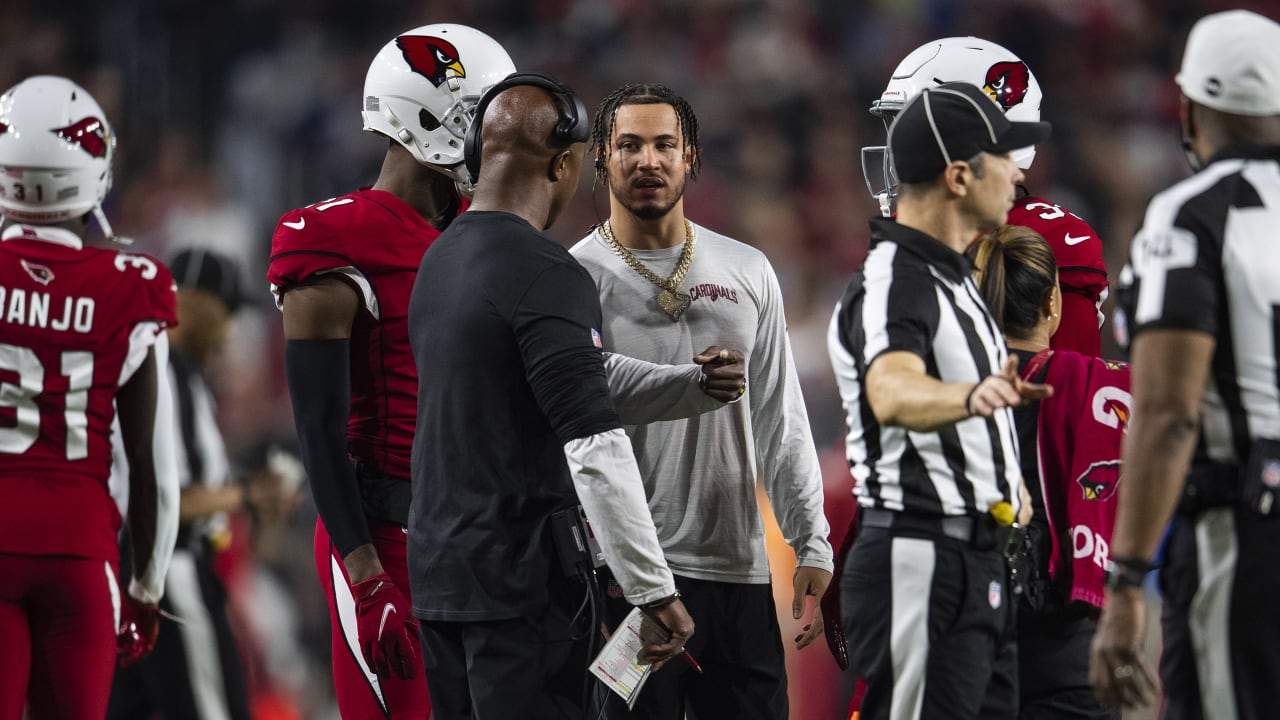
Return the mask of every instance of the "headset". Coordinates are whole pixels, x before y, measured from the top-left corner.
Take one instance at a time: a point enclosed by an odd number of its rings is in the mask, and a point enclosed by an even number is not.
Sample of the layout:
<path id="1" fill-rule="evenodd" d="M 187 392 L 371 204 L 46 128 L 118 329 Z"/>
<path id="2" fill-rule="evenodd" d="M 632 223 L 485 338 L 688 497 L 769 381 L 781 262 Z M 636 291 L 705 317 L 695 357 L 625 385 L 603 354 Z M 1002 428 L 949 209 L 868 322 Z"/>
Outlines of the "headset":
<path id="1" fill-rule="evenodd" d="M 556 102 L 559 118 L 553 132 L 554 141 L 566 147 L 587 141 L 591 132 L 587 111 L 582 101 L 569 87 L 550 77 L 539 73 L 518 72 L 507 76 L 484 92 L 476 107 L 472 122 L 467 131 L 464 141 L 464 155 L 465 165 L 473 184 L 479 180 L 482 149 L 482 121 L 488 106 L 495 97 L 505 90 L 519 86 L 533 86 L 545 89 L 561 102 Z"/>

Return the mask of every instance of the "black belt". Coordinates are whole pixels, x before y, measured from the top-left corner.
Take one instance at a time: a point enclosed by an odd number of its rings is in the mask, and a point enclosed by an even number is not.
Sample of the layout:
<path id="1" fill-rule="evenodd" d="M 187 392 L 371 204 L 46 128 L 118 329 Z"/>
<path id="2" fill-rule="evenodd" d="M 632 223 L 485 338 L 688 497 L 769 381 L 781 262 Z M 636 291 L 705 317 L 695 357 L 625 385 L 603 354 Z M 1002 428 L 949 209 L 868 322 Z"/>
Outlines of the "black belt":
<path id="1" fill-rule="evenodd" d="M 950 538 L 983 549 L 995 549 L 997 545 L 994 520 L 988 516 L 933 516 L 863 507 L 859 512 L 859 523 L 864 527 L 885 529 L 895 534 L 933 538 Z"/>

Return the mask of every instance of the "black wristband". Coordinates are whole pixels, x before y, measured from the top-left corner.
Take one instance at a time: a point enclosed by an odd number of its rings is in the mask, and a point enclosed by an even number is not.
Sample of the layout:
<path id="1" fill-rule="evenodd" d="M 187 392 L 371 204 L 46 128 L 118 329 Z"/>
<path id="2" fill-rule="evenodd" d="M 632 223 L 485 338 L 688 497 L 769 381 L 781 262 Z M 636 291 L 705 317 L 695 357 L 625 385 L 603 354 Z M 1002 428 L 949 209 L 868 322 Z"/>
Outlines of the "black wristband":
<path id="1" fill-rule="evenodd" d="M 1112 568 L 1107 572 L 1105 585 L 1108 590 L 1120 590 L 1132 587 L 1141 587 L 1147 574 L 1155 567 L 1149 561 L 1132 558 L 1116 558 L 1111 558 Z"/>
<path id="2" fill-rule="evenodd" d="M 975 414 L 971 407 L 971 403 L 972 397 L 985 379 L 984 377 L 983 379 L 977 382 L 971 389 L 966 396 L 964 403 L 964 408 L 969 417 L 975 416 Z"/>

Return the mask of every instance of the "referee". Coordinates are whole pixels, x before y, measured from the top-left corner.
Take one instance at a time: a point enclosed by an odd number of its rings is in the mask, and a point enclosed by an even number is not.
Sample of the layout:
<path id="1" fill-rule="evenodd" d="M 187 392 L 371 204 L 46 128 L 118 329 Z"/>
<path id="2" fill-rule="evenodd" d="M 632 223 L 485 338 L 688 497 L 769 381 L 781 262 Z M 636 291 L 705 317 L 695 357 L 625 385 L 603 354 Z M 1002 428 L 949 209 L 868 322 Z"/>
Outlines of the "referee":
<path id="1" fill-rule="evenodd" d="M 903 108 L 890 129 L 889 144 L 901 187 L 896 218 L 873 218 L 870 253 L 862 269 L 854 275 L 832 321 L 829 345 L 849 423 L 847 450 L 860 509 L 859 534 L 846 560 L 840 591 L 852 668 L 868 686 L 861 707 L 863 719 L 1013 717 L 1017 713 L 1016 660 L 1006 562 L 997 539 L 997 515 L 1006 526 L 1023 505 L 1017 441 L 1010 408 L 1027 399 L 1048 396 L 1049 388 L 1019 381 L 1002 335 L 982 302 L 963 251 L 977 235 L 1004 223 L 1022 176 L 1009 152 L 1042 141 L 1050 131 L 1047 123 L 1010 122 L 981 90 L 964 82 L 929 88 Z"/>
<path id="2" fill-rule="evenodd" d="M 1145 608 L 1141 584 L 1171 514 L 1174 518 L 1161 575 L 1164 604 L 1164 651 L 1161 664 L 1167 718 L 1280 718 L 1280 625 L 1274 608 L 1280 589 L 1280 509 L 1274 507 L 1280 479 L 1280 322 L 1280 30 L 1280 24 L 1254 13 L 1237 10 L 1204 16 L 1190 31 L 1180 72 L 1182 138 L 1197 173 L 1154 197 L 1131 247 L 1132 304 L 1125 310 L 1132 325 L 1133 422 L 1129 426 L 1111 555 L 1114 564 L 1100 626 L 1093 643 L 1091 680 L 1102 699 L 1127 706 L 1153 700 L 1154 681 L 1141 655 Z"/>

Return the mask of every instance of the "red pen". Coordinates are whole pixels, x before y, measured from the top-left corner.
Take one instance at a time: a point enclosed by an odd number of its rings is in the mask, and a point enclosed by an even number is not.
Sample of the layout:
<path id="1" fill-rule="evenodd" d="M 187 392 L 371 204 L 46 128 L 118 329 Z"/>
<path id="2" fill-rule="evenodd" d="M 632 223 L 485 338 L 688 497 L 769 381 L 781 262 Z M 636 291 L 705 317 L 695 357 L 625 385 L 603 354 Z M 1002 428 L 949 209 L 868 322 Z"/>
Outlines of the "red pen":
<path id="1" fill-rule="evenodd" d="M 703 675 L 703 670 L 689 651 L 682 647 L 680 652 L 685 660 L 694 671 L 700 675 Z M 666 633 L 669 639 L 673 634 L 658 617 L 646 611 L 642 608 L 641 610 L 645 617 L 652 622 L 661 630 Z"/>
<path id="2" fill-rule="evenodd" d="M 682 647 L 681 652 L 685 660 L 696 673 L 700 675 L 703 675 L 703 670 L 691 654 L 690 652 L 683 648 Z"/>

